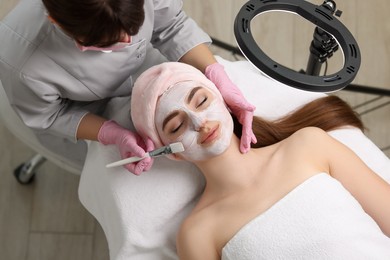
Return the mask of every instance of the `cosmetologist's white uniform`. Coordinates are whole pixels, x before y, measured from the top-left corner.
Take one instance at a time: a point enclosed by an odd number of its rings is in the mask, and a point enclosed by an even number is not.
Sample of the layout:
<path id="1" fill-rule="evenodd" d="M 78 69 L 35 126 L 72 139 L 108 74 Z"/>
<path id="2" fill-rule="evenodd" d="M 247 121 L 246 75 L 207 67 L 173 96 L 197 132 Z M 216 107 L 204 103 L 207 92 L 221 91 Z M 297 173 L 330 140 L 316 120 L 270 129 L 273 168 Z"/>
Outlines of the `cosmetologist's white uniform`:
<path id="1" fill-rule="evenodd" d="M 145 0 L 144 8 L 145 12 L 145 20 L 138 34 L 132 37 L 132 44 L 126 48 L 108 53 L 97 51 L 88 51 L 82 52 L 75 46 L 75 42 L 60 29 L 48 20 L 46 12 L 41 0 L 22 0 L 0 23 L 0 78 L 11 104 L 26 125 L 33 129 L 42 143 L 58 153 L 65 153 L 78 159 L 81 155 L 80 164 L 84 161 L 85 146 L 84 142 L 77 142 L 82 146 L 80 154 L 80 148 L 73 149 L 76 142 L 76 133 L 79 122 L 87 112 L 101 114 L 110 98 L 130 95 L 135 75 L 145 60 L 145 56 L 150 43 L 164 55 L 168 60 L 176 61 L 188 51 L 197 45 L 210 42 L 209 36 L 198 27 L 195 22 L 182 11 L 182 1 L 176 0 Z"/>

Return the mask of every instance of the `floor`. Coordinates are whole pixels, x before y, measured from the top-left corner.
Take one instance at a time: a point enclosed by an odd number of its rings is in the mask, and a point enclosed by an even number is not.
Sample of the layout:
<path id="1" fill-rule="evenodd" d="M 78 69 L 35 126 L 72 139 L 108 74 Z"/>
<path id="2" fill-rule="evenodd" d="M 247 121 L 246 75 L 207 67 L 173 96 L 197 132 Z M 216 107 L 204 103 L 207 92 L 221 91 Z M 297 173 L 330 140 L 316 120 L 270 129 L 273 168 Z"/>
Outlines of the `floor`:
<path id="1" fill-rule="evenodd" d="M 64 171 L 47 162 L 41 166 L 34 182 L 30 185 L 24 186 L 17 183 L 12 174 L 13 169 L 34 153 L 11 134 L 0 121 L 0 260 L 46 260 L 57 259 L 90 260 L 108 259 L 107 243 L 99 224 L 83 207 L 78 200 L 77 193 L 79 177 Z M 390 89 L 390 17 L 387 12 L 387 0 L 362 1 L 352 0 L 350 1 L 335 1 L 343 12 L 340 20 L 352 33 L 359 45 L 362 58 L 361 68 L 353 83 L 366 86 Z M 298 16 L 278 12 L 254 18 L 252 32 L 256 40 L 271 58 L 283 64 L 297 70 L 306 68 L 309 44 L 312 38 L 313 27 Z M 206 1 L 184 0 L 184 9 L 213 37 L 236 47 L 233 32 L 233 24 L 235 16 L 246 1 L 238 0 L 230 1 L 222 0 Z M 367 94 L 361 94 L 345 91 L 335 93 L 352 104 L 360 114 L 368 129 L 367 134 L 390 158 L 390 98 Z M 17 0 L 1 0 L 0 5 L 0 19 L 16 4 Z M 213 52 L 229 60 L 242 59 L 239 55 L 235 55 L 218 47 L 212 46 Z M 328 73 L 338 69 L 342 61 L 340 54 L 336 53 L 329 63 Z M 309 1 L 318 5 L 324 1 Z"/>

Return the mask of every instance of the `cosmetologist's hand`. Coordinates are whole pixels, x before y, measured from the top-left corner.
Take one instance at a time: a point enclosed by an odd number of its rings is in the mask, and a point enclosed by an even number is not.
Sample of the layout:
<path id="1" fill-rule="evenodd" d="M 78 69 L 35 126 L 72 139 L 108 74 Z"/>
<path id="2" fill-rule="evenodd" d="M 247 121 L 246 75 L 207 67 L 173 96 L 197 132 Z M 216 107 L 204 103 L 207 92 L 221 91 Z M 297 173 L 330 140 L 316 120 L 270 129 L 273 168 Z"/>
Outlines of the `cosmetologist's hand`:
<path id="1" fill-rule="evenodd" d="M 205 74 L 208 79 L 214 83 L 221 93 L 221 94 L 232 113 L 235 115 L 242 126 L 242 134 L 240 142 L 240 149 L 241 153 L 246 153 L 249 151 L 251 142 L 256 144 L 257 140 L 252 129 L 253 114 L 255 107 L 246 100 L 242 93 L 235 84 L 231 81 L 229 77 L 225 71 L 223 66 L 217 62 L 210 65 L 206 67 Z"/>
<path id="2" fill-rule="evenodd" d="M 104 122 L 99 131 L 98 136 L 98 141 L 104 145 L 113 144 L 117 145 L 122 159 L 128 158 L 133 156 L 142 157 L 145 155 L 145 152 L 153 150 L 154 146 L 153 142 L 149 138 L 145 143 L 139 135 L 128 130 L 119 125 L 114 121 L 110 120 L 105 122 Z M 125 168 L 136 175 L 140 175 L 144 171 L 148 171 L 151 167 L 153 163 L 153 158 L 146 158 L 141 161 L 124 165 L 124 169 Z"/>

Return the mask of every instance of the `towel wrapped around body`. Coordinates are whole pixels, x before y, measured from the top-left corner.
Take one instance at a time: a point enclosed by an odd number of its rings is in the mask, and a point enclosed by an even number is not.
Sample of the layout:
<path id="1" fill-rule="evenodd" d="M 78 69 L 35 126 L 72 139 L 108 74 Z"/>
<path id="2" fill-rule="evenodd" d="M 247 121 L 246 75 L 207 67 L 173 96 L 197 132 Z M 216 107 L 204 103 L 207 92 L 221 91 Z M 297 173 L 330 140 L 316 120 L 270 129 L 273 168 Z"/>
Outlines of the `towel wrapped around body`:
<path id="1" fill-rule="evenodd" d="M 222 251 L 222 260 L 232 260 L 236 259 L 245 260 L 276 259 L 384 259 L 390 259 L 390 238 L 383 234 L 376 222 L 365 212 L 353 196 L 336 180 L 325 173 L 320 173 L 310 178 L 301 184 L 266 211 L 242 227 L 225 246 Z"/>

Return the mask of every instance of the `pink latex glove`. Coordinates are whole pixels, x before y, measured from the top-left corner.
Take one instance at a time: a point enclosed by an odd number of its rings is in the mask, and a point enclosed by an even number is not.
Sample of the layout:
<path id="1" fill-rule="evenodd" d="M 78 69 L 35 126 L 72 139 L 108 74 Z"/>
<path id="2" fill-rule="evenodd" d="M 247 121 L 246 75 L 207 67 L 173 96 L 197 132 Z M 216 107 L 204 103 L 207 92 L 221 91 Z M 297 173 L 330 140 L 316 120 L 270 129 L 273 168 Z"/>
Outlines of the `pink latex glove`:
<path id="1" fill-rule="evenodd" d="M 249 103 L 248 103 L 242 93 L 237 87 L 230 79 L 225 71 L 223 66 L 217 62 L 210 65 L 206 67 L 205 72 L 206 77 L 216 85 L 230 110 L 235 115 L 242 126 L 242 134 L 240 142 L 240 149 L 241 153 L 246 153 L 250 150 L 250 146 L 251 142 L 256 143 L 257 141 L 252 129 L 253 113 L 256 107 Z"/>
<path id="2" fill-rule="evenodd" d="M 122 159 L 134 156 L 140 157 L 144 156 L 146 151 L 150 151 L 154 149 L 154 144 L 149 138 L 145 143 L 139 135 L 128 130 L 119 125 L 114 121 L 110 120 L 105 122 L 104 122 L 99 131 L 98 136 L 98 141 L 104 145 L 113 144 L 117 145 Z M 153 163 L 153 158 L 146 158 L 142 160 L 137 162 L 124 165 L 124 169 L 125 168 L 136 175 L 140 175 L 144 171 L 146 171 L 150 169 Z"/>

